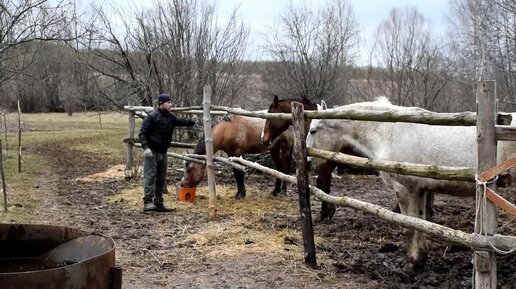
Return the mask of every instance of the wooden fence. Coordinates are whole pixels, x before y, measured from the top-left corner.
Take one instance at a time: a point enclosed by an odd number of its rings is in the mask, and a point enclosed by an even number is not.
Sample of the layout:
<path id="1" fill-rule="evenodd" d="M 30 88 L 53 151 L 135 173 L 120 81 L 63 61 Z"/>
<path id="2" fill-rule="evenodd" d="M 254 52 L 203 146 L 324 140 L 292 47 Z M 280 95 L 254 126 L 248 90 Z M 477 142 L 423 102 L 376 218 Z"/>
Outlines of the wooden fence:
<path id="1" fill-rule="evenodd" d="M 477 214 L 475 222 L 475 232 L 471 234 L 445 227 L 425 220 L 394 213 L 376 205 L 347 197 L 339 197 L 331 196 L 308 184 L 306 170 L 298 169 L 296 178 L 239 158 L 229 158 L 228 162 L 249 166 L 289 182 L 298 184 L 299 200 L 305 252 L 305 262 L 315 266 L 315 250 L 308 192 L 310 192 L 320 199 L 339 206 L 347 206 L 374 214 L 383 219 L 407 227 L 445 238 L 450 241 L 470 246 L 474 251 L 474 285 L 476 289 L 496 288 L 496 261 L 495 254 L 498 249 L 507 251 L 516 249 L 516 237 L 496 234 L 497 226 L 496 214 L 498 210 L 493 202 L 484 198 L 486 190 L 495 194 L 496 184 L 492 182 L 486 184 L 474 177 L 496 166 L 496 140 L 516 140 L 516 128 L 498 125 L 497 123 L 507 124 L 509 118 L 496 112 L 496 93 L 494 81 L 480 81 L 477 86 L 477 114 L 468 112 L 443 114 L 430 112 L 421 113 L 405 112 L 400 113 L 345 111 L 333 114 L 323 111 L 303 111 L 301 106 L 296 107 L 291 114 L 279 113 L 273 114 L 209 105 L 205 97 L 204 121 L 210 118 L 210 113 L 206 106 L 216 110 L 229 112 L 235 114 L 272 119 L 293 119 L 297 140 L 294 151 L 298 167 L 305 168 L 307 155 L 314 156 L 342 163 L 368 167 L 380 170 L 387 170 L 405 165 L 404 170 L 397 173 L 429 177 L 428 173 L 421 169 L 424 165 L 377 161 L 343 155 L 338 153 L 306 148 L 303 124 L 305 118 L 344 118 L 356 120 L 367 120 L 401 122 L 412 122 L 439 125 L 477 125 L 478 155 L 477 168 L 436 167 L 432 166 L 431 177 L 436 178 L 477 181 Z M 126 107 L 130 111 L 129 126 L 129 139 L 134 139 L 134 122 L 131 126 L 131 116 L 136 107 Z M 132 168 L 132 149 L 133 143 L 128 143 L 128 168 Z M 208 182 L 214 184 L 213 176 L 208 175 Z M 211 126 L 207 130 L 205 124 L 205 133 L 209 133 Z M 210 201 L 210 212 L 214 209 Z M 180 108 L 186 110 L 197 108 Z"/>

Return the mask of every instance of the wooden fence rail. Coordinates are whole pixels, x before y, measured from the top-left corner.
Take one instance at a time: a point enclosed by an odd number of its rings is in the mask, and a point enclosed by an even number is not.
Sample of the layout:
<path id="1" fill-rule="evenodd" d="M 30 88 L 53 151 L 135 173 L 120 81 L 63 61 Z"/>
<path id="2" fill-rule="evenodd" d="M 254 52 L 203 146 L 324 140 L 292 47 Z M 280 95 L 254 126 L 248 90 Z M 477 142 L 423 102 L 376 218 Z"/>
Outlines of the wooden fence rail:
<path id="1" fill-rule="evenodd" d="M 309 187 L 311 193 L 318 197 L 321 201 L 325 201 L 338 206 L 346 206 L 373 214 L 389 222 L 398 224 L 402 226 L 414 229 L 443 238 L 449 241 L 467 246 L 474 249 L 478 249 L 494 251 L 493 246 L 501 250 L 510 250 L 516 248 L 516 237 L 499 235 L 491 236 L 484 236 L 468 233 L 458 230 L 453 229 L 421 219 L 392 212 L 384 207 L 345 196 L 339 197 L 330 195 L 311 185 Z M 241 164 L 258 170 L 262 172 L 291 183 L 297 183 L 297 178 L 280 172 L 253 162 L 240 158 L 230 157 L 228 161 L 236 162 Z"/>

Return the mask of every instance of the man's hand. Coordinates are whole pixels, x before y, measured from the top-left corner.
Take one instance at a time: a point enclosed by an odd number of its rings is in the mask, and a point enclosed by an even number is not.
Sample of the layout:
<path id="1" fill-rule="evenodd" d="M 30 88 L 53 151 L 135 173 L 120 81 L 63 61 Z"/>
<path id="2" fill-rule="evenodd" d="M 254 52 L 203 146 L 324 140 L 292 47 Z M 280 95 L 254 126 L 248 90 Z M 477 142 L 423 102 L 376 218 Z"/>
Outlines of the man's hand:
<path id="1" fill-rule="evenodd" d="M 143 155 L 145 158 L 149 158 L 153 156 L 153 154 L 150 148 L 146 148 L 144 151 Z"/>
<path id="2" fill-rule="evenodd" d="M 199 124 L 199 120 L 197 116 L 197 115 L 193 115 L 191 119 L 192 120 L 197 124 L 198 122 Z"/>

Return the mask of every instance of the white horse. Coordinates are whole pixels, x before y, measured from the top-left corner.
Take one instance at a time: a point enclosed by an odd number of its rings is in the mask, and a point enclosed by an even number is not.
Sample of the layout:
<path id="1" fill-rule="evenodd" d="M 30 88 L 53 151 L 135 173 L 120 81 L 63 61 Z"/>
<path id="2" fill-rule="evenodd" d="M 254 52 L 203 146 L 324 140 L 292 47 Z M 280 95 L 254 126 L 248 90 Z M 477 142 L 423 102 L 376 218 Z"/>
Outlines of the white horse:
<path id="1" fill-rule="evenodd" d="M 307 139 L 307 146 L 331 151 L 340 151 L 342 147 L 350 144 L 373 159 L 446 166 L 476 167 L 477 153 L 476 128 L 472 126 L 439 126 L 422 124 L 343 120 L 316 120 L 312 121 Z M 475 195 L 475 184 L 471 182 L 444 180 L 380 172 L 381 177 L 386 185 L 395 191 L 401 213 L 410 216 L 427 219 L 434 193 L 448 194 L 463 197 Z M 407 228 L 407 254 L 409 266 L 412 267 L 421 263 L 425 260 L 428 249 L 424 233 Z M 351 104 L 335 108 L 335 110 L 349 110 L 347 109 L 394 111 L 419 110 L 426 111 L 420 108 L 396 106 L 390 103 L 386 98 L 382 97 L 376 101 Z M 505 142 L 498 149 L 516 151 L 514 143 Z M 324 162 L 324 160 L 313 158 L 315 164 Z M 507 155 L 506 150 L 498 155 Z"/>

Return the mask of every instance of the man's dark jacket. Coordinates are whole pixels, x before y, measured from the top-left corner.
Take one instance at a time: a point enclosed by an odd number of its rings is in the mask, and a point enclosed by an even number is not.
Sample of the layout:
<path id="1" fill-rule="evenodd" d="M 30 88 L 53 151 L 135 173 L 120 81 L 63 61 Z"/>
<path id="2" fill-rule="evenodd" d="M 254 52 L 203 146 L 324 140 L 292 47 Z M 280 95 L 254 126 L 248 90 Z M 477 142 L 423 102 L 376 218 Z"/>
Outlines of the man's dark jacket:
<path id="1" fill-rule="evenodd" d="M 171 143 L 173 130 L 177 126 L 191 126 L 196 123 L 192 120 L 184 118 L 179 118 L 171 112 L 159 109 L 150 113 L 144 118 L 139 134 L 139 139 L 143 149 L 150 148 L 152 151 L 160 153 L 166 153 Z"/>

